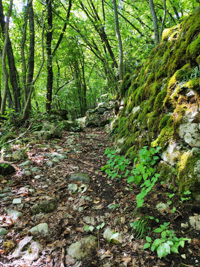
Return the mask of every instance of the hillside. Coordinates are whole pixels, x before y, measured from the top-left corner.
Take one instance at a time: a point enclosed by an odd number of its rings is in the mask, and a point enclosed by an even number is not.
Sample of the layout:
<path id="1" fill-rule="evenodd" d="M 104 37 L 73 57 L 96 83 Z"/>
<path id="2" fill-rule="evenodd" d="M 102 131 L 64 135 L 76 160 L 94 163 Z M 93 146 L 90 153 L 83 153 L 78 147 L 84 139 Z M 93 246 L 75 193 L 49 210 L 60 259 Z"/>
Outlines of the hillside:
<path id="1" fill-rule="evenodd" d="M 170 181 L 174 178 L 179 187 L 180 192 L 191 190 L 198 201 L 200 197 L 199 193 L 200 183 L 200 123 L 199 107 L 200 87 L 200 23 L 199 19 L 200 13 L 200 8 L 194 14 L 190 16 L 179 25 L 164 31 L 160 45 L 153 51 L 144 65 L 136 68 L 133 73 L 127 74 L 121 86 L 121 92 L 119 98 L 120 103 L 123 107 L 112 125 L 112 132 L 115 133 L 115 143 L 118 149 L 122 153 L 126 153 L 132 160 L 136 157 L 138 149 L 144 146 L 162 147 L 160 155 L 159 171 L 161 175 L 161 179 Z"/>

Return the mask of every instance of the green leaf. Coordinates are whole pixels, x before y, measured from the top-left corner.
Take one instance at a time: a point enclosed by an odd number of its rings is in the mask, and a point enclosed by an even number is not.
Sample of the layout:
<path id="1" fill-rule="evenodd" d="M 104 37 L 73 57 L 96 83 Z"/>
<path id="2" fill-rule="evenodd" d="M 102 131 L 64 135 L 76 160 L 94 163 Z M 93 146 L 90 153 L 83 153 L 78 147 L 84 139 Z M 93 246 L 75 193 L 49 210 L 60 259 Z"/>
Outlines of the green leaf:
<path id="1" fill-rule="evenodd" d="M 162 246 L 164 245 L 160 245 L 157 249 L 157 253 L 159 258 L 163 258 L 161 257 L 165 256 L 165 252 L 166 252 L 164 247 Z"/>
<path id="2" fill-rule="evenodd" d="M 146 238 L 147 242 L 151 242 L 152 240 L 150 237 L 146 236 Z"/>
<path id="3" fill-rule="evenodd" d="M 164 229 L 158 228 L 153 231 L 156 233 L 161 233 L 163 230 Z"/>
<path id="4" fill-rule="evenodd" d="M 134 176 L 129 176 L 127 179 L 128 184 L 129 183 L 132 183 L 134 180 Z"/>
<path id="5" fill-rule="evenodd" d="M 148 173 L 144 173 L 143 175 L 143 179 L 146 180 L 148 177 Z"/>
<path id="6" fill-rule="evenodd" d="M 149 243 L 145 243 L 143 247 L 143 251 L 144 250 L 150 247 L 152 245 Z"/>

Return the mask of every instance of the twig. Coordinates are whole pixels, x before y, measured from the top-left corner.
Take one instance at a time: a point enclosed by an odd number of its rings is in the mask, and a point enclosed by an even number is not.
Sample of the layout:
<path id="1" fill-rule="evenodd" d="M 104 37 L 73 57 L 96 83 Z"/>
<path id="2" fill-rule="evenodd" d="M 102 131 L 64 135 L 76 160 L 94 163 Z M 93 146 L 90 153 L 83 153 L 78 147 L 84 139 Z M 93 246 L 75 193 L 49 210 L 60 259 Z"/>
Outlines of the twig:
<path id="1" fill-rule="evenodd" d="M 61 263 L 60 267 L 65 267 L 65 249 L 63 246 L 62 250 L 61 259 Z"/>
<path id="2" fill-rule="evenodd" d="M 88 165 L 97 169 L 101 168 L 99 167 L 94 165 L 87 162 L 85 162 L 79 159 L 71 158 L 73 160 L 84 164 Z"/>
<path id="3" fill-rule="evenodd" d="M 6 142 L 0 145 L 0 147 L 4 146 L 6 144 L 11 143 L 19 139 L 24 135 L 25 135 L 32 125 L 34 123 L 31 123 L 25 132 L 20 135 L 16 138 Z"/>

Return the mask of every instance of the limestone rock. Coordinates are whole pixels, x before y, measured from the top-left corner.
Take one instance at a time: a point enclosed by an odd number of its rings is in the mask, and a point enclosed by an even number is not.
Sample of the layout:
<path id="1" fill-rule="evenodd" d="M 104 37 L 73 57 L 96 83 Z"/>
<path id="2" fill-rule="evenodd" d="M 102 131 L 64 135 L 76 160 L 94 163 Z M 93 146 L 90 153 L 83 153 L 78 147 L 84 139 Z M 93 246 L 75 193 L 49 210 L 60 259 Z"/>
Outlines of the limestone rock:
<path id="1" fill-rule="evenodd" d="M 43 130 L 39 132 L 38 135 L 38 139 L 41 140 L 49 140 L 51 137 L 50 131 L 47 131 Z"/>
<path id="2" fill-rule="evenodd" d="M 48 225 L 47 223 L 41 223 L 36 226 L 32 228 L 31 228 L 30 232 L 35 235 L 42 234 L 45 236 L 47 236 L 49 234 Z"/>
<path id="3" fill-rule="evenodd" d="M 89 183 L 90 182 L 90 178 L 89 178 L 88 174 L 80 173 L 72 173 L 70 179 L 70 180 L 84 182 Z"/>
<path id="4" fill-rule="evenodd" d="M 115 244 L 119 244 L 122 243 L 122 233 L 115 233 L 112 229 L 108 227 L 109 228 L 106 228 L 103 234 L 103 237 L 110 242 Z"/>
<path id="5" fill-rule="evenodd" d="M 85 123 L 86 127 L 99 127 L 100 125 L 100 115 L 97 113 L 93 113 L 91 114 L 87 117 L 86 118 Z"/>
<path id="6" fill-rule="evenodd" d="M 195 230 L 200 231 L 200 215 L 196 215 L 194 216 L 190 216 L 189 218 L 189 222 L 190 224 Z"/>
<path id="7" fill-rule="evenodd" d="M 51 199 L 53 200 L 45 200 L 40 202 L 36 204 L 31 208 L 32 214 L 45 213 L 49 213 L 55 210 L 57 206 L 56 205 L 56 204 L 55 200 Z"/>
<path id="8" fill-rule="evenodd" d="M 82 260 L 86 258 L 92 254 L 97 248 L 98 244 L 97 242 L 97 238 L 94 236 L 90 235 L 89 237 L 83 238 L 79 241 L 70 245 L 70 246 L 68 249 L 68 255 L 77 260 Z"/>
<path id="9" fill-rule="evenodd" d="M 7 234 L 7 230 L 3 228 L 0 228 L 0 236 L 5 236 Z"/>

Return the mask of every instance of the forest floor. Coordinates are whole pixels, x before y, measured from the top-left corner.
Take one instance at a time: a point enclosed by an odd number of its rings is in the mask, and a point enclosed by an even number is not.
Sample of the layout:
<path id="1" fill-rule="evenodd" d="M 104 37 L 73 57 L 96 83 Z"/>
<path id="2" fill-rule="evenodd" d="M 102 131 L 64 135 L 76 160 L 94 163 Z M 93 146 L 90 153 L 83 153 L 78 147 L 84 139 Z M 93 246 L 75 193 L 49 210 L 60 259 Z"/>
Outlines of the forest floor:
<path id="1" fill-rule="evenodd" d="M 0 227 L 4 227 L 7 231 L 7 235 L 0 241 L 0 267 L 26 266 L 51 267 L 84 266 L 82 267 L 99 266 L 105 267 L 120 266 L 200 266 L 200 248 L 199 231 L 189 228 L 181 228 L 181 223 L 186 223 L 189 217 L 199 213 L 200 207 L 196 205 L 181 203 L 179 197 L 175 195 L 173 201 L 177 211 L 173 213 L 169 210 L 159 211 L 155 208 L 158 203 L 167 203 L 166 193 L 170 190 L 164 185 L 157 185 L 148 196 L 145 202 L 145 207 L 140 210 L 136 210 L 136 195 L 140 192 L 139 187 L 133 186 L 131 191 L 125 178 L 109 180 L 105 173 L 100 170 L 106 163 L 107 159 L 104 153 L 106 148 L 112 146 L 112 142 L 105 130 L 96 129 L 85 129 L 80 133 L 71 133 L 66 131 L 61 139 L 54 139 L 42 142 L 34 139 L 28 146 L 28 157 L 31 162 L 29 170 L 33 167 L 39 167 L 38 172 L 27 175 L 22 167 L 21 162 L 13 163 L 17 171 L 14 175 L 5 176 L 0 178 L 0 192 L 8 192 L 0 196 Z M 145 222 L 145 215 L 150 215 L 160 220 L 160 224 L 170 221 L 170 227 L 174 230 L 178 237 L 186 237 L 191 238 L 191 243 L 186 242 L 184 248 L 180 247 L 178 255 L 173 253 L 164 258 L 159 258 L 156 253 L 149 249 L 143 250 L 147 235 L 152 236 L 153 231 L 149 229 L 147 224 L 141 225 L 136 233 L 129 224 L 142 218 Z M 83 260 L 75 260 L 68 253 L 69 245 L 91 235 L 95 236 L 98 244 L 97 248 Z M 39 251 L 29 251 L 30 258 L 25 253 L 29 240 L 25 244 L 20 253 L 18 248 L 21 241 L 32 236 L 30 229 L 40 223 L 48 223 L 48 235 L 41 234 L 34 236 L 34 240 L 39 242 L 40 246 Z M 49 213 L 40 213 L 34 215 L 31 208 L 40 201 L 56 199 L 56 210 Z M 108 226 L 114 233 L 118 233 L 120 237 L 118 241 L 110 242 L 105 238 L 104 233 Z M 70 176 L 74 173 L 81 173 L 88 174 L 90 182 L 71 181 Z M 65 156 L 51 166 L 47 165 L 50 153 L 64 154 Z M 8 210 L 16 210 L 24 214 L 16 220 L 10 216 Z M 153 220 L 149 220 L 149 226 L 153 229 L 160 226 Z M 22 204 L 13 204 L 13 199 L 20 199 Z M 19 145 L 15 145 L 14 149 L 19 149 Z M 144 232 L 144 236 L 139 238 L 140 234 Z"/>

